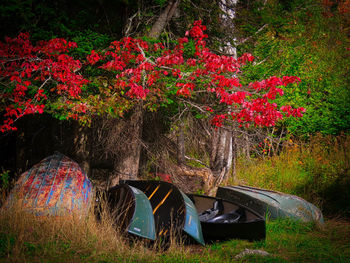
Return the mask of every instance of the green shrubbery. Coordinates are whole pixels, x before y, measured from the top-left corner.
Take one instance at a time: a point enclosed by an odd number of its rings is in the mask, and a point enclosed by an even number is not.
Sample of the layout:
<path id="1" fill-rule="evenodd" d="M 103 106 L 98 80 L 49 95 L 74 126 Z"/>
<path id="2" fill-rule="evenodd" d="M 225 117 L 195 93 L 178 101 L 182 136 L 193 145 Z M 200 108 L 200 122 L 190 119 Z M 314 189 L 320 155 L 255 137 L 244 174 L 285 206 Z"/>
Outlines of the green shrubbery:
<path id="1" fill-rule="evenodd" d="M 348 75 L 350 62 L 349 39 L 345 29 L 348 25 L 347 14 L 339 11 L 335 4 L 330 8 L 319 1 L 306 1 L 295 0 L 291 1 L 265 1 L 266 5 L 246 8 L 242 12 L 238 12 L 237 26 L 241 34 L 247 41 L 238 46 L 241 52 L 250 51 L 257 59 L 257 65 L 248 67 L 245 72 L 247 79 L 259 80 L 267 76 L 296 75 L 302 79 L 300 85 L 286 89 L 285 94 L 281 99 L 283 104 L 299 105 L 305 108 L 306 112 L 301 120 L 289 119 L 284 121 L 282 125 L 288 129 L 293 136 L 309 136 L 319 132 L 326 134 L 337 134 L 350 128 L 350 91 L 349 87 L 350 79 Z M 249 21 L 250 27 L 246 26 Z"/>

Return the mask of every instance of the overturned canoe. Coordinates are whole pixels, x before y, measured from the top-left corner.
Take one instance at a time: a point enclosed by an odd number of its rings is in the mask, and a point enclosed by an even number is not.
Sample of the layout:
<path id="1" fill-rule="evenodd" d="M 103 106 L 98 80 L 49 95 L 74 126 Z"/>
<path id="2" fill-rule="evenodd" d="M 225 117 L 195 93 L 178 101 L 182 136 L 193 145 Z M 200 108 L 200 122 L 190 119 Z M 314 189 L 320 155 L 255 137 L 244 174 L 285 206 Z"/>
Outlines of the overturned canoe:
<path id="1" fill-rule="evenodd" d="M 222 198 L 240 203 L 256 211 L 263 216 L 271 219 L 284 218 L 289 218 L 301 220 L 305 222 L 314 222 L 317 224 L 323 224 L 324 222 L 323 215 L 319 208 L 303 199 L 297 196 L 269 190 L 245 186 L 228 186 L 224 187 L 219 187 L 216 196 Z"/>
<path id="2" fill-rule="evenodd" d="M 161 181 L 126 180 L 121 182 L 132 186 L 143 191 L 148 198 L 151 204 L 155 221 L 156 233 L 156 237 L 159 239 L 168 239 L 172 233 L 179 234 L 183 231 L 189 236 L 199 243 L 204 245 L 204 241 L 202 233 L 201 227 L 195 207 L 190 199 L 175 186 L 173 184 Z"/>
<path id="3" fill-rule="evenodd" d="M 264 218 L 254 211 L 238 203 L 232 202 L 218 198 L 207 196 L 190 194 L 188 195 L 195 205 L 198 212 L 205 241 L 227 240 L 230 239 L 244 239 L 252 241 L 265 239 L 266 235 L 266 226 Z"/>
<path id="4" fill-rule="evenodd" d="M 14 205 L 18 205 L 23 209 L 27 211 L 33 212 L 38 215 L 65 215 L 73 213 L 87 214 L 92 200 L 92 185 L 84 171 L 80 168 L 78 164 L 63 154 L 57 153 L 44 159 L 34 166 L 29 170 L 21 175 L 19 179 L 10 193 L 5 203 L 5 208 L 9 208 Z"/>
<path id="5" fill-rule="evenodd" d="M 156 236 L 155 231 L 155 226 L 153 212 L 151 205 L 147 197 L 143 192 L 138 189 L 126 184 L 122 184 L 117 186 L 110 189 L 107 194 L 108 198 L 108 203 L 111 215 L 117 227 L 122 231 L 126 231 L 131 234 L 139 237 L 146 238 L 151 240 L 155 240 Z"/>

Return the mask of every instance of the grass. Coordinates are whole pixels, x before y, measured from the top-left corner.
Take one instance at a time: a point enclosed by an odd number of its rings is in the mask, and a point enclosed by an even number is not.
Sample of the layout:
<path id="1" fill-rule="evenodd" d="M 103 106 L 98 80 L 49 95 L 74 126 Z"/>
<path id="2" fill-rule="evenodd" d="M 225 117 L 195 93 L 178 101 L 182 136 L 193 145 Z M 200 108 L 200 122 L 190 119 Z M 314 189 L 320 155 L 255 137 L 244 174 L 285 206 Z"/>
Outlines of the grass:
<path id="1" fill-rule="evenodd" d="M 290 141 L 288 145 L 282 151 L 279 155 L 261 158 L 253 158 L 249 160 L 245 158 L 239 158 L 236 170 L 236 178 L 230 178 L 228 184 L 241 184 L 275 190 L 298 195 L 319 206 L 327 216 L 335 215 L 350 216 L 350 135 L 341 135 L 337 137 L 316 135 L 307 144 Z"/>
<path id="2" fill-rule="evenodd" d="M 205 246 L 195 245 L 185 246 L 181 244 L 172 243 L 168 251 L 159 251 L 156 246 L 147 246 L 138 241 L 130 241 L 113 228 L 112 222 L 106 217 L 99 223 L 92 214 L 87 218 L 83 219 L 73 216 L 62 218 L 51 218 L 39 217 L 29 214 L 18 209 L 0 211 L 0 262 L 130 262 L 269 262 L 350 262 L 350 223 L 338 220 L 328 220 L 324 229 L 319 229 L 312 225 L 288 220 L 280 220 L 267 223 L 267 237 L 265 241 L 255 242 L 250 242 L 239 240 L 233 240 L 211 244 Z M 235 257 L 246 249 L 267 251 L 269 255 L 265 257 L 254 255 L 248 255 L 240 258 Z"/>

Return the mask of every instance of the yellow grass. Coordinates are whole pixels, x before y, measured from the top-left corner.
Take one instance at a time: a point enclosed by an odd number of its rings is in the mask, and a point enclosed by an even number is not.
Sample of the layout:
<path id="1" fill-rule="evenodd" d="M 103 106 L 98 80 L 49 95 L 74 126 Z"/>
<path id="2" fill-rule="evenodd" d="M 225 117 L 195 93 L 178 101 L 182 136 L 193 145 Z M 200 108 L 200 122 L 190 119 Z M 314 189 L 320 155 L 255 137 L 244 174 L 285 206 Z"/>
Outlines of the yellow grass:
<path id="1" fill-rule="evenodd" d="M 311 138 L 308 143 L 304 143 L 290 140 L 279 155 L 261 158 L 253 158 L 249 160 L 243 157 L 239 158 L 236 170 L 236 176 L 229 179 L 228 184 L 242 184 L 290 193 L 299 195 L 316 204 L 327 208 L 340 204 L 340 210 L 343 202 L 346 207 L 348 202 L 340 199 L 350 199 L 350 190 L 348 189 L 350 185 L 350 135 L 343 135 L 336 136 L 327 136 L 317 135 Z"/>
<path id="2" fill-rule="evenodd" d="M 151 245 L 150 242 L 127 238 L 126 234 L 117 229 L 104 204 L 103 206 L 101 220 L 97 220 L 92 209 L 87 217 L 82 219 L 80 215 L 73 215 L 62 217 L 55 217 L 51 216 L 47 217 L 34 215 L 25 211 L 20 207 L 14 207 L 10 210 L 5 208 L 0 210 L 0 247 L 3 253 L 0 257 L 0 262 L 27 262 L 29 257 L 31 262 L 41 262 L 44 258 L 48 262 L 98 262 L 102 259 L 108 262 L 151 262 L 163 252 L 161 244 L 157 242 Z M 175 237 L 173 237 L 166 253 L 183 256 L 188 248 L 179 243 Z M 7 248 L 4 255 L 4 247 L 8 247 Z"/>

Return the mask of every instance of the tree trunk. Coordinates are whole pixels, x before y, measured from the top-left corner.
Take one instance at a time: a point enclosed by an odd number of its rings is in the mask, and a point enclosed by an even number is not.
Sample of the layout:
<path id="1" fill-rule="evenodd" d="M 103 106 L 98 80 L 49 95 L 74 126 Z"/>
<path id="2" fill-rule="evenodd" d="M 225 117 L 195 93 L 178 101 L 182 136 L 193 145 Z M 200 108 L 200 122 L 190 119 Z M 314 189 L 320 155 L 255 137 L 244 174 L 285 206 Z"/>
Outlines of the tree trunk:
<path id="1" fill-rule="evenodd" d="M 178 165 L 181 165 L 185 163 L 185 145 L 184 130 L 184 126 L 182 121 L 179 126 L 179 130 L 177 138 L 177 159 Z"/>
<path id="2" fill-rule="evenodd" d="M 148 35 L 150 37 L 155 38 L 159 38 L 160 35 L 164 29 L 166 25 L 171 19 L 175 12 L 180 1 L 181 0 L 170 0 L 168 3 L 167 7 L 162 11 L 157 20 L 152 27 Z"/>
<path id="3" fill-rule="evenodd" d="M 74 143 L 75 153 L 78 163 L 89 177 L 91 173 L 90 158 L 91 151 L 90 153 L 90 140 L 89 142 L 90 135 L 89 128 L 82 126 L 81 126 L 77 123 L 75 123 Z"/>
<path id="4" fill-rule="evenodd" d="M 209 194 L 215 193 L 216 189 L 221 183 L 227 179 L 230 170 L 235 162 L 235 158 L 233 148 L 233 132 L 221 128 L 213 131 L 212 144 L 210 166 L 213 176 L 213 187 Z M 219 6 L 222 12 L 221 18 L 221 22 L 225 28 L 229 28 L 232 33 L 234 30 L 233 25 L 234 25 L 232 20 L 235 18 L 235 7 L 238 1 L 239 0 L 219 0 Z M 223 43 L 222 50 L 226 53 L 232 56 L 237 60 L 237 50 L 235 46 L 230 43 L 232 42 Z M 233 38 L 233 42 L 235 42 L 235 38 Z"/>
<path id="5" fill-rule="evenodd" d="M 220 129 L 214 130 L 212 138 L 212 148 L 210 162 L 210 168 L 212 172 L 213 176 L 213 187 L 209 193 L 209 194 L 213 194 L 216 190 L 217 186 L 219 186 L 223 181 L 227 179 L 230 170 L 232 166 L 233 154 L 232 132 L 222 128 Z"/>
<path id="6" fill-rule="evenodd" d="M 120 179 L 137 179 L 138 177 L 139 164 L 140 162 L 142 134 L 143 118 L 143 113 L 142 104 L 138 104 L 135 108 L 129 120 L 123 128 L 126 130 L 128 138 L 123 143 L 122 150 L 120 151 L 118 161 L 116 162 L 114 178 L 111 180 L 110 185 L 111 187 L 117 185 Z M 118 148 L 118 145 L 114 146 Z"/>
<path id="7" fill-rule="evenodd" d="M 117 163 L 115 169 L 116 174 L 110 183 L 110 187 L 118 184 L 120 179 L 137 179 L 138 175 L 140 161 L 142 140 L 143 114 L 144 114 L 141 103 L 136 106 L 128 124 L 127 128 L 129 132 L 129 140 L 126 148 L 122 151 L 120 155 Z M 170 1 L 164 11 L 160 15 L 152 27 L 150 32 L 148 35 L 149 37 L 158 38 L 163 30 L 174 14 L 180 1 L 180 0 Z"/>
<path id="8" fill-rule="evenodd" d="M 230 32 L 234 32 L 234 24 L 232 20 L 236 17 L 235 7 L 238 1 L 239 0 L 220 0 L 219 3 L 220 10 L 223 12 L 221 16 L 221 22 L 224 26 L 225 28 L 229 29 Z M 232 56 L 236 59 L 237 59 L 237 50 L 235 46 L 236 40 L 235 36 L 233 39 L 234 45 L 230 44 L 232 43 L 228 41 L 225 43 L 223 43 L 222 50 L 226 53 Z"/>

